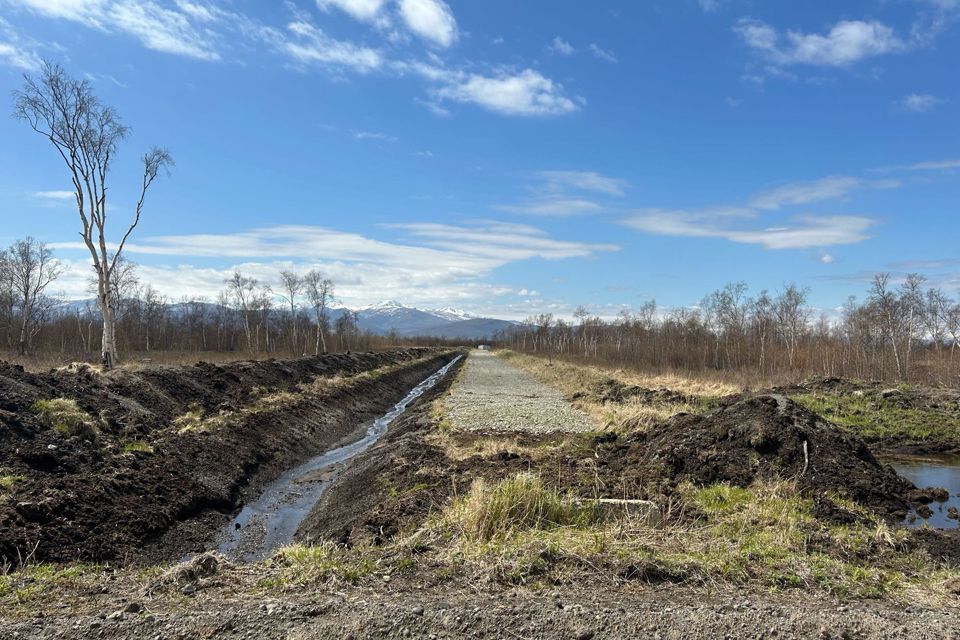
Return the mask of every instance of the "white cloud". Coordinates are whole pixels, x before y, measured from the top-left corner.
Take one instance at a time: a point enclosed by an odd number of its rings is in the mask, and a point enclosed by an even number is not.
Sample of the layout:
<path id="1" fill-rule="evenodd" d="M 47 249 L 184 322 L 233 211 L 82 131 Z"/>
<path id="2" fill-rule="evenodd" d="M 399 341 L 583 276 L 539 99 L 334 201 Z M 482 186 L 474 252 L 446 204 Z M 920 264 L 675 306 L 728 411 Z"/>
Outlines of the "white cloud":
<path id="1" fill-rule="evenodd" d="M 343 11 L 358 20 L 372 22 L 379 16 L 387 0 L 317 0 L 318 7 L 323 10 L 328 10 L 335 8 Z"/>
<path id="2" fill-rule="evenodd" d="M 949 159 L 951 160 L 931 161 L 922 162 L 907 166 L 906 168 L 912 170 L 943 170 L 960 169 L 960 159 Z"/>
<path id="3" fill-rule="evenodd" d="M 288 25 L 288 30 L 297 38 L 293 40 L 283 40 L 279 46 L 296 61 L 303 65 L 312 65 L 327 68 L 348 68 L 360 73 L 367 73 L 380 67 L 383 63 L 383 58 L 378 51 L 329 37 L 323 31 L 311 24 L 303 21 L 296 21 Z"/>
<path id="4" fill-rule="evenodd" d="M 798 216 L 784 226 L 761 228 L 745 228 L 726 215 L 704 212 L 674 211 L 658 209 L 648 209 L 622 220 L 625 225 L 644 232 L 659 235 L 689 237 L 720 238 L 739 243 L 757 244 L 769 249 L 795 249 L 821 247 L 858 243 L 868 238 L 868 231 L 876 222 L 868 217 L 839 215 L 829 216 Z"/>
<path id="5" fill-rule="evenodd" d="M 721 5 L 720 0 L 698 0 L 698 3 L 702 11 L 709 13 L 715 12 L 719 10 Z"/>
<path id="6" fill-rule="evenodd" d="M 943 102 L 943 100 L 932 95 L 928 94 L 909 94 L 903 98 L 900 103 L 903 108 L 909 111 L 919 113 L 931 111 L 935 107 Z"/>
<path id="7" fill-rule="evenodd" d="M 518 204 L 494 205 L 494 209 L 508 213 L 543 216 L 571 216 L 601 213 L 606 207 L 601 203 L 582 197 L 581 192 L 619 197 L 623 196 L 627 183 L 623 180 L 602 175 L 593 171 L 548 170 L 536 172 L 537 181 L 526 188 L 534 195 Z"/>
<path id="8" fill-rule="evenodd" d="M 600 204 L 586 199 L 576 198 L 554 197 L 556 198 L 541 198 L 527 201 L 521 204 L 511 205 L 494 205 L 494 209 L 505 212 L 511 213 L 544 216 L 573 216 L 599 213 L 604 209 Z"/>
<path id="9" fill-rule="evenodd" d="M 840 176 L 833 176 L 810 182 L 792 183 L 759 193 L 750 198 L 749 205 L 759 209 L 774 210 L 786 205 L 796 205 L 843 197 L 851 191 L 861 186 L 862 181 L 854 177 Z"/>
<path id="10" fill-rule="evenodd" d="M 448 5 L 441 0 L 399 0 L 400 15 L 407 26 L 412 32 L 434 44 L 443 47 L 449 47 L 457 40 L 458 34 L 456 21 Z"/>
<path id="11" fill-rule="evenodd" d="M 548 47 L 548 50 L 553 53 L 564 56 L 571 56 L 576 50 L 570 43 L 559 36 L 556 36 Z"/>
<path id="12" fill-rule="evenodd" d="M 34 71 L 42 67 L 42 60 L 37 51 L 38 47 L 37 43 L 25 40 L 0 16 L 0 64 L 27 71 Z"/>
<path id="13" fill-rule="evenodd" d="M 236 268 L 265 282 L 273 282 L 283 268 L 320 268 L 334 280 L 341 302 L 354 306 L 396 297 L 410 304 L 429 303 L 439 305 L 472 300 L 480 305 L 492 296 L 510 293 L 512 289 L 484 281 L 496 268 L 512 262 L 536 258 L 555 260 L 590 257 L 598 253 L 619 250 L 616 245 L 559 240 L 532 226 L 506 223 L 488 222 L 462 226 L 428 223 L 386 225 L 407 235 L 407 242 L 387 242 L 322 227 L 286 225 L 225 234 L 200 234 L 146 238 L 127 246 L 128 257 L 149 256 L 219 258 L 224 264 L 212 267 L 199 267 L 182 264 L 157 264 L 156 258 L 140 268 L 144 279 L 170 298 L 203 295 L 212 299 L 223 287 L 223 281 Z M 87 298 L 86 285 L 90 267 L 83 259 L 72 262 L 74 277 L 67 280 L 68 295 Z M 85 250 L 81 242 L 61 242 L 48 245 L 57 250 Z"/>
<path id="14" fill-rule="evenodd" d="M 6 0 L 11 3 L 46 17 L 72 21 L 100 31 L 118 31 L 137 37 L 148 49 L 204 60 L 216 60 L 220 58 L 211 33 L 194 25 L 193 20 L 201 22 L 214 18 L 214 10 L 202 5 L 187 2 L 180 4 L 180 11 L 165 7 L 153 1 L 139 2 L 132 0 Z"/>
<path id="15" fill-rule="evenodd" d="M 894 33 L 893 29 L 877 21 L 843 20 L 833 25 L 826 34 L 806 33 L 791 31 L 782 34 L 766 23 L 744 17 L 735 25 L 735 30 L 750 48 L 777 65 L 803 64 L 816 66 L 847 67 L 867 58 L 906 50 L 907 44 Z"/>
<path id="16" fill-rule="evenodd" d="M 73 191 L 61 190 L 51 190 L 49 191 L 43 191 L 33 192 L 31 195 L 35 198 L 46 200 L 62 201 L 75 199 L 75 195 Z"/>
<path id="17" fill-rule="evenodd" d="M 394 143 L 400 140 L 395 136 L 381 132 L 358 130 L 352 131 L 352 136 L 357 140 L 369 140 Z"/>
<path id="18" fill-rule="evenodd" d="M 593 171 L 551 171 L 538 171 L 536 175 L 544 181 L 544 188 L 553 191 L 559 191 L 567 188 L 602 193 L 607 195 L 622 196 L 626 185 L 626 180 L 605 176 Z"/>
<path id="19" fill-rule="evenodd" d="M 830 264 L 835 261 L 835 257 L 829 253 L 825 252 L 821 252 L 818 259 L 822 264 Z"/>
<path id="20" fill-rule="evenodd" d="M 617 63 L 618 59 L 612 51 L 606 50 L 594 43 L 590 43 L 589 49 L 594 56 L 607 62 L 613 63 Z"/>
<path id="21" fill-rule="evenodd" d="M 443 74 L 444 85 L 435 90 L 436 98 L 462 103 L 472 103 L 497 113 L 516 116 L 547 116 L 567 114 L 578 110 L 580 105 L 564 95 L 562 86 L 530 68 L 517 73 L 502 71 L 492 76 L 469 73 Z"/>

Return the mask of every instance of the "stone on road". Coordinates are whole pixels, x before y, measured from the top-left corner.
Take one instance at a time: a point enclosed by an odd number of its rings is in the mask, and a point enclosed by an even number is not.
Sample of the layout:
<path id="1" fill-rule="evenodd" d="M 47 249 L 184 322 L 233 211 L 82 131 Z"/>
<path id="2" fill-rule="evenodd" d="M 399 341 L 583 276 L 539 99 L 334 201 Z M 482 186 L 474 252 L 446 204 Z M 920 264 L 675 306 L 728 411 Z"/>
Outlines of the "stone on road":
<path id="1" fill-rule="evenodd" d="M 586 431 L 594 429 L 587 415 L 571 406 L 559 391 L 540 382 L 530 375 L 512 366 L 499 357 L 484 351 L 473 351 L 470 356 L 463 371 L 444 402 L 449 420 L 454 428 L 466 430 L 503 431 L 510 432 L 523 431 L 541 433 L 559 431 Z"/>

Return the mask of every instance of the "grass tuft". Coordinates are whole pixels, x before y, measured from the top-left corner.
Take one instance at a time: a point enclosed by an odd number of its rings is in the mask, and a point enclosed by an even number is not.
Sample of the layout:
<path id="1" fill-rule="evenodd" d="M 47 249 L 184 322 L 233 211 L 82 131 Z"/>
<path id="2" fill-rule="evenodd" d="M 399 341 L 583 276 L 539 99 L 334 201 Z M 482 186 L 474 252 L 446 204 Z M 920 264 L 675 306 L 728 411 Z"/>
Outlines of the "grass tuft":
<path id="1" fill-rule="evenodd" d="M 280 574 L 260 581 L 262 586 L 274 589 L 328 580 L 334 578 L 354 584 L 374 570 L 374 563 L 359 550 L 354 550 L 330 541 L 324 540 L 312 545 L 304 545 L 298 544 L 284 547 L 275 554 L 273 560 L 280 569 Z"/>
<path id="2" fill-rule="evenodd" d="M 475 481 L 467 495 L 455 503 L 448 515 L 449 521 L 465 540 L 484 542 L 509 536 L 518 531 L 529 529 L 549 529 L 566 526 L 581 526 L 589 523 L 594 517 L 593 509 L 582 509 L 574 499 L 546 486 L 540 478 L 530 473 L 518 473 L 493 485 L 481 479 Z"/>
<path id="3" fill-rule="evenodd" d="M 66 398 L 56 398 L 47 400 L 38 400 L 31 407 L 31 411 L 39 417 L 43 423 L 62 435 L 79 437 L 95 441 L 98 435 L 96 420 L 89 414 L 81 409 L 75 400 Z"/>

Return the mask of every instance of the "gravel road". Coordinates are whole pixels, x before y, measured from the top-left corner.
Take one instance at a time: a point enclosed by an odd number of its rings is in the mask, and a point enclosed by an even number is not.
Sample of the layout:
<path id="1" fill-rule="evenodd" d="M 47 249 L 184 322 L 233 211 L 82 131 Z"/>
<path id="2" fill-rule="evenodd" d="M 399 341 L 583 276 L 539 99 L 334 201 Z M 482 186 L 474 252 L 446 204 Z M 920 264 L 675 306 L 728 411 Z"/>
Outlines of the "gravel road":
<path id="1" fill-rule="evenodd" d="M 488 352 L 474 350 L 469 357 L 464 370 L 444 402 L 450 422 L 456 429 L 471 430 L 487 430 L 511 432 L 522 431 L 537 433 L 560 431 L 586 431 L 594 428 L 586 414 L 573 408 L 562 396 L 560 392 L 538 381 L 530 375 L 510 365 L 500 358 Z"/>

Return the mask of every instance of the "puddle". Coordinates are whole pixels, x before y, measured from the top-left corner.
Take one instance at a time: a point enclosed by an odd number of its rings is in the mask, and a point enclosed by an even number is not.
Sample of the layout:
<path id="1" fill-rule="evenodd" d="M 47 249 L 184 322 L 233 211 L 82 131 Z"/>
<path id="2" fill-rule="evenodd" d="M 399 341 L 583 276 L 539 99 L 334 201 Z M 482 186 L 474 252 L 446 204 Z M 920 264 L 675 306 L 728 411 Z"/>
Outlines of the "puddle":
<path id="1" fill-rule="evenodd" d="M 925 523 L 934 528 L 953 529 L 958 528 L 958 521 L 947 517 L 950 506 L 960 509 L 960 499 L 957 495 L 960 491 L 960 455 L 939 455 L 935 456 L 885 458 L 884 461 L 892 465 L 898 474 L 909 480 L 919 488 L 936 487 L 943 487 L 950 493 L 949 501 L 941 503 L 933 502 L 928 505 L 934 514 L 928 519 L 917 517 L 913 523 L 908 520 L 904 523 L 909 527 L 918 527 Z M 917 516 L 916 512 L 912 510 L 910 515 Z"/>
<path id="2" fill-rule="evenodd" d="M 373 422 L 361 439 L 328 451 L 286 472 L 265 488 L 257 500 L 245 506 L 218 538 L 217 550 L 235 560 L 250 562 L 264 558 L 277 549 L 292 542 L 297 529 L 341 470 L 347 466 L 349 460 L 368 449 L 387 432 L 390 423 L 403 413 L 407 406 L 436 384 L 460 358 L 459 356 L 418 385 L 387 413 Z"/>

